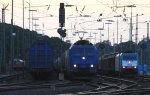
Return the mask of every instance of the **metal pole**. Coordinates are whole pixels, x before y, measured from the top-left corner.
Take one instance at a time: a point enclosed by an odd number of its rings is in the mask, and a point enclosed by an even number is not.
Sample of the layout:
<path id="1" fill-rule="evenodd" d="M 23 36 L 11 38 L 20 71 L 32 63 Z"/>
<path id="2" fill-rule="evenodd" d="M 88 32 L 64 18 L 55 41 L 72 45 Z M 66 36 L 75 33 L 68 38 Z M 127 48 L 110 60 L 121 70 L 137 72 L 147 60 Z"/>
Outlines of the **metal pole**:
<path id="1" fill-rule="evenodd" d="M 131 22 L 130 29 L 131 29 L 130 31 L 131 35 L 130 33 L 131 39 L 132 42 L 132 6 L 131 9 Z"/>
<path id="2" fill-rule="evenodd" d="M 118 16 L 117 18 L 117 45 L 118 43 Z"/>
<path id="3" fill-rule="evenodd" d="M 32 12 L 32 32 L 33 30 L 33 10 Z"/>
<path id="4" fill-rule="evenodd" d="M 2 66 L 4 66 L 5 71 L 7 66 L 8 67 L 6 64 L 6 43 L 5 39 L 6 41 L 5 36 L 5 11 L 9 4 L 7 6 L 3 6 L 2 11 L 2 30 L 3 28 L 2 32 L 3 30 L 2 34 L 2 38 L 1 36 L 2 40 L 1 47 L 2 45 L 1 50 L 1 61 L 2 65 L 0 66 L 0 70 L 2 70 L 1 67 Z"/>
<path id="5" fill-rule="evenodd" d="M 132 27 L 133 29 L 132 24 L 132 8 L 137 6 L 133 5 L 129 5 L 125 7 L 131 7 L 131 12 L 130 25 L 130 30 L 129 37 L 129 41 L 132 41 L 132 29 L 133 31 Z"/>
<path id="6" fill-rule="evenodd" d="M 101 30 L 104 30 L 104 26 L 103 24 L 103 28 L 99 28 L 100 32 L 100 42 L 102 42 L 102 37 Z"/>
<path id="7" fill-rule="evenodd" d="M 22 38 L 23 39 L 22 42 L 22 54 L 23 55 L 19 54 L 19 57 L 23 57 L 21 58 L 25 63 L 25 51 L 24 53 L 25 50 L 24 45 L 25 41 L 24 36 L 24 0 L 23 1 L 23 25 Z M 24 77 L 24 69 L 22 70 L 23 72 L 23 79 Z M 19 39 L 18 38 L 18 40 L 19 40 Z M 19 43 L 18 42 L 18 44 L 19 44 Z"/>
<path id="8" fill-rule="evenodd" d="M 23 5 L 23 30 L 24 28 L 24 0 L 22 1 Z"/>
<path id="9" fill-rule="evenodd" d="M 6 58 L 5 54 L 6 56 L 5 50 L 6 52 L 5 46 L 6 48 L 5 37 L 5 9 L 3 9 L 4 14 L 3 15 L 3 64 L 6 70 L 6 65 L 7 67 L 5 60 L 6 62 L 5 56 Z"/>
<path id="10" fill-rule="evenodd" d="M 28 25 L 29 23 L 29 29 L 30 31 L 30 0 L 29 1 L 29 2 L 25 1 L 27 4 L 28 2 L 29 8 L 29 20 Z"/>
<path id="11" fill-rule="evenodd" d="M 136 14 L 136 33 L 135 38 L 135 42 L 138 43 L 138 14 Z"/>
<path id="12" fill-rule="evenodd" d="M 90 41 L 90 43 L 93 36 L 91 35 L 91 31 L 90 33 L 90 37 L 89 35 Z"/>
<path id="13" fill-rule="evenodd" d="M 12 1 L 12 17 L 11 21 L 13 22 L 13 0 Z M 12 25 L 14 24 L 12 23 L 11 23 Z"/>
<path id="14" fill-rule="evenodd" d="M 108 24 L 108 42 L 109 40 L 109 24 L 112 24 L 110 23 L 106 23 L 104 24 Z"/>
<path id="15" fill-rule="evenodd" d="M 121 15 L 118 15 L 113 17 L 117 17 L 117 45 L 118 43 L 118 25 L 119 21 L 118 23 L 118 17 L 121 17 Z"/>
<path id="16" fill-rule="evenodd" d="M 2 30 L 3 32 L 1 32 L 1 42 L 2 40 L 1 45 L 1 70 L 3 73 L 2 67 L 3 69 L 3 59 L 4 55 L 3 57 L 4 52 L 3 48 L 4 50 L 4 45 L 3 41 L 4 43 L 3 39 L 4 41 L 3 33 L 4 35 L 4 23 L 5 25 L 4 20 L 4 13 L 5 15 L 4 10 L 2 7 Z"/>
<path id="17" fill-rule="evenodd" d="M 92 33 L 95 34 L 95 40 L 94 44 L 96 44 L 96 34 L 99 34 L 97 33 Z"/>
<path id="18" fill-rule="evenodd" d="M 65 58 L 64 61 L 62 57 L 63 55 L 63 44 L 64 40 L 62 36 L 61 39 L 62 42 L 61 45 L 61 50 L 60 54 L 61 58 L 61 62 L 64 63 L 65 62 Z M 59 80 L 64 80 L 64 79 L 63 66 L 61 64 L 61 70 L 60 68 L 61 71 L 59 73 Z M 61 28 L 62 28 L 62 27 L 61 26 Z"/>
<path id="19" fill-rule="evenodd" d="M 36 32 L 36 29 L 37 31 L 36 26 L 39 26 L 37 23 L 36 25 L 36 20 L 40 20 L 37 18 L 32 19 L 35 20 L 35 24 L 32 26 L 34 26 L 36 27 L 34 27 Z"/>
<path id="20" fill-rule="evenodd" d="M 149 22 L 147 22 L 147 42 L 149 39 Z"/>
<path id="21" fill-rule="evenodd" d="M 35 21 L 35 26 L 34 24 L 35 28 L 34 26 L 35 30 L 36 32 L 36 25 L 37 27 L 36 23 L 36 19 Z"/>
<path id="22" fill-rule="evenodd" d="M 109 23 L 108 25 L 108 42 L 109 40 Z"/>
<path id="23" fill-rule="evenodd" d="M 120 43 L 122 43 L 122 36 L 121 34 Z"/>
<path id="24" fill-rule="evenodd" d="M 10 46 L 11 50 L 10 48 L 11 53 L 10 58 L 10 68 L 12 72 L 12 68 L 14 56 L 14 45 L 13 32 L 13 0 L 12 1 L 12 12 L 11 17 L 12 15 L 11 22 L 11 48 Z M 10 73 L 12 73 L 11 71 Z"/>
<path id="25" fill-rule="evenodd" d="M 33 12 L 36 12 L 38 10 L 30 10 L 28 11 L 32 11 L 32 32 L 33 30 Z"/>
<path id="26" fill-rule="evenodd" d="M 102 42 L 102 38 L 101 31 L 100 29 L 100 44 Z"/>
<path id="27" fill-rule="evenodd" d="M 44 37 L 44 22 L 42 25 L 43 30 L 42 28 L 42 33 Z M 72 33 L 72 32 L 71 31 L 71 33 Z"/>
<path id="28" fill-rule="evenodd" d="M 24 41 L 25 43 L 24 39 L 25 41 L 24 36 L 24 0 L 23 0 L 22 4 L 23 2 L 23 25 L 22 38 L 22 57 L 24 60 Z"/>
<path id="29" fill-rule="evenodd" d="M 122 51 L 122 34 L 120 38 L 121 48 L 121 53 Z"/>
<path id="30" fill-rule="evenodd" d="M 0 51 L 0 62 L 1 62 L 0 64 L 0 72 L 1 72 L 1 67 L 2 67 L 2 56 L 4 56 L 2 55 L 2 52 L 3 51 L 1 47 L 1 51 Z M 2 35 L 1 35 L 1 43 L 0 44 L 2 46 Z M 1 33 L 2 34 L 2 33 Z"/>
<path id="31" fill-rule="evenodd" d="M 141 48 L 141 59 L 142 71 L 143 77 L 144 77 L 144 65 L 142 55 L 143 50 Z M 143 79 L 143 78 L 142 78 L 142 79 Z"/>
<path id="32" fill-rule="evenodd" d="M 115 53 L 115 43 L 114 32 L 113 33 L 113 41 L 114 51 Z"/>
<path id="33" fill-rule="evenodd" d="M 30 0 L 29 1 L 29 31 L 30 29 Z"/>
<path id="34" fill-rule="evenodd" d="M 113 46 L 115 43 L 114 32 L 113 33 Z"/>

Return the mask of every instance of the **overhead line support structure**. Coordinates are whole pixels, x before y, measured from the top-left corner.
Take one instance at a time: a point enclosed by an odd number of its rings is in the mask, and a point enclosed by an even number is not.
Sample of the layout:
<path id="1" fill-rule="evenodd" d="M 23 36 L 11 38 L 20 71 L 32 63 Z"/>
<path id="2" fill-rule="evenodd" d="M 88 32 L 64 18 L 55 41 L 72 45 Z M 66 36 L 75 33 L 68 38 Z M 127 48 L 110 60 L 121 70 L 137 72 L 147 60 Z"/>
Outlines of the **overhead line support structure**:
<path id="1" fill-rule="evenodd" d="M 1 39 L 2 38 L 1 42 L 2 40 L 1 45 L 1 59 L 0 70 L 1 72 L 2 68 L 3 65 L 6 71 L 6 41 L 5 37 L 6 39 L 5 34 L 5 11 L 8 6 L 7 4 L 7 6 L 3 6 L 2 11 L 2 33 L 1 37 L 2 35 Z"/>
<path id="2" fill-rule="evenodd" d="M 118 43 L 118 17 L 121 17 L 123 15 L 117 15 L 113 17 L 117 17 L 117 45 Z"/>
<path id="3" fill-rule="evenodd" d="M 26 0 L 26 4 L 27 2 L 29 6 L 29 31 L 30 29 L 30 8 L 31 4 L 30 6 L 30 0 L 29 1 L 28 3 Z"/>
<path id="4" fill-rule="evenodd" d="M 104 24 L 108 24 L 108 42 L 109 40 L 109 25 L 113 23 L 106 23 Z"/>
<path id="5" fill-rule="evenodd" d="M 132 41 L 132 32 L 133 28 L 132 23 L 132 8 L 137 6 L 134 5 L 129 5 L 125 7 L 130 7 L 131 8 L 131 12 L 130 25 L 130 30 L 129 37 L 129 41 Z"/>
<path id="6" fill-rule="evenodd" d="M 10 41 L 11 39 L 10 43 L 11 41 L 10 45 L 11 43 L 10 52 L 11 52 L 10 57 L 10 73 L 12 73 L 12 70 L 14 69 L 12 69 L 14 57 L 14 37 L 12 36 L 15 36 L 14 30 L 13 27 L 14 29 L 13 24 L 13 10 L 14 12 L 13 8 L 14 4 L 13 6 L 14 2 L 14 0 L 12 0 L 12 8 L 11 21 L 11 35 L 10 33 L 11 38 Z"/>
<path id="7" fill-rule="evenodd" d="M 146 21 L 147 25 L 147 42 L 149 39 L 149 23 L 150 21 Z"/>

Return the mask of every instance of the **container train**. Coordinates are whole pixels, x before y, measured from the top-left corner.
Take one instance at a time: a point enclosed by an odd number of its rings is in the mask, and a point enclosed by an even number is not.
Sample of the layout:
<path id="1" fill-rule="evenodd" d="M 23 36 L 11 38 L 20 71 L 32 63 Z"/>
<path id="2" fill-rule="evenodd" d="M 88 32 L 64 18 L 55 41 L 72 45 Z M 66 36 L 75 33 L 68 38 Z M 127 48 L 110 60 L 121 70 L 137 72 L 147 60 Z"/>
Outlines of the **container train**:
<path id="1" fill-rule="evenodd" d="M 88 41 L 86 40 L 80 40 L 76 42 L 70 47 L 71 48 L 67 51 L 66 51 L 64 55 L 56 60 L 55 63 L 56 67 L 60 67 L 64 69 L 63 70 L 65 74 L 66 75 L 72 78 L 75 78 L 77 76 L 84 76 L 95 75 L 97 73 L 98 69 L 98 52 L 96 47 Z"/>
<path id="2" fill-rule="evenodd" d="M 54 62 L 53 49 L 51 45 L 47 41 L 42 38 L 39 39 L 33 44 L 29 50 L 28 67 L 31 74 L 34 78 L 43 78 L 47 77 L 46 78 L 50 76 L 54 70 L 53 63 Z"/>
<path id="3" fill-rule="evenodd" d="M 138 57 L 138 53 L 134 53 L 130 52 L 131 53 L 127 52 L 123 52 L 125 53 L 114 53 L 105 55 L 99 58 L 100 67 L 100 71 L 107 74 L 119 74 L 117 73 L 126 74 L 137 74 L 138 72 L 138 61 L 139 61 Z"/>

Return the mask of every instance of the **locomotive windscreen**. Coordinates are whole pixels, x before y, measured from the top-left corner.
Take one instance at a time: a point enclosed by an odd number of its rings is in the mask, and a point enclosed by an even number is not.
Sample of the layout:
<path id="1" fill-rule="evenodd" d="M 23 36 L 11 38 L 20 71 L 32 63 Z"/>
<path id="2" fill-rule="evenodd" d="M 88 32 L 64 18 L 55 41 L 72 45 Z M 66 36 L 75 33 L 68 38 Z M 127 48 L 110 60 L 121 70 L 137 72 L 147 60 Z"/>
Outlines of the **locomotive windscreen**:
<path id="1" fill-rule="evenodd" d="M 85 51 L 85 55 L 89 56 L 93 56 L 94 52 L 95 51 L 91 48 L 86 48 Z"/>
<path id="2" fill-rule="evenodd" d="M 94 51 L 93 48 L 75 48 L 74 51 L 74 55 L 77 56 L 83 56 L 84 55 L 89 56 L 93 56 Z"/>
<path id="3" fill-rule="evenodd" d="M 124 55 L 123 58 L 123 60 L 137 60 L 137 56 L 133 55 Z"/>
<path id="4" fill-rule="evenodd" d="M 83 56 L 84 52 L 83 53 L 83 49 L 79 49 L 77 48 L 75 49 L 74 50 L 74 55 L 77 56 Z"/>

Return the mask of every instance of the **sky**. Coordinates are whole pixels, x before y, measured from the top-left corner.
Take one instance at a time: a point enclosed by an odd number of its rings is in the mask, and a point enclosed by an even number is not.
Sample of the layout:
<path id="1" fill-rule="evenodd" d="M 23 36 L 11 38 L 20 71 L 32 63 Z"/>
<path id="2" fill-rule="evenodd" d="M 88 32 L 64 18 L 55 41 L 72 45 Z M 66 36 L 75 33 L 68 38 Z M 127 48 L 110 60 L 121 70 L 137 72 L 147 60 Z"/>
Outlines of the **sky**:
<path id="1" fill-rule="evenodd" d="M 30 30 L 35 30 L 35 27 L 38 33 L 44 33 L 42 34 L 47 35 L 50 37 L 60 37 L 58 33 L 57 32 L 57 28 L 59 28 L 59 4 L 62 3 L 71 5 L 75 5 L 71 7 L 65 7 L 65 27 L 67 30 L 67 36 L 64 40 L 71 40 L 71 42 L 76 42 L 74 41 L 79 40 L 79 35 L 74 35 L 77 31 L 81 32 L 79 34 L 82 38 L 82 32 L 79 31 L 84 31 L 86 32 L 83 38 L 84 39 L 90 38 L 89 36 L 93 36 L 91 38 L 90 41 L 93 43 L 97 42 L 96 43 L 100 41 L 100 33 L 102 34 L 101 39 L 103 40 L 107 40 L 108 38 L 108 25 L 109 19 L 110 20 L 114 21 L 109 25 L 109 39 L 113 44 L 113 39 L 114 37 L 114 42 L 117 43 L 117 17 L 113 17 L 117 15 L 123 15 L 120 17 L 118 17 L 118 37 L 119 37 L 118 41 L 120 42 L 120 35 L 122 35 L 123 39 L 122 41 L 124 42 L 129 40 L 130 19 L 131 17 L 131 7 L 126 7 L 130 5 L 134 5 L 137 6 L 132 8 L 132 12 L 133 34 L 133 41 L 135 41 L 136 25 L 136 14 L 138 14 L 138 33 L 139 33 L 138 37 L 138 41 L 140 41 L 143 37 L 147 35 L 147 23 L 144 21 L 150 21 L 149 16 L 150 18 L 150 0 L 24 0 L 25 13 L 24 18 L 25 16 L 25 24 L 24 28 L 29 29 L 29 3 L 30 1 L 31 9 L 34 10 L 38 10 L 32 14 L 32 12 L 30 12 L 30 17 L 32 17 L 38 19 L 39 20 L 33 20 L 33 25 L 37 24 L 39 26 L 33 26 L 32 28 L 32 18 L 31 21 L 30 26 Z M 23 0 L 14 0 L 14 24 L 23 27 Z M 11 4 L 12 0 L 0 0 L 0 7 L 1 9 L 6 6 L 8 5 L 7 9 L 5 12 L 6 17 L 5 18 L 6 23 L 10 23 L 11 19 L 11 10 L 12 6 Z M 100 28 L 104 28 L 104 30 L 97 30 Z M 102 19 L 98 23 L 97 19 Z M 0 16 L 2 16 L 2 14 L 0 11 Z M 102 14 L 101 16 L 99 15 Z"/>

